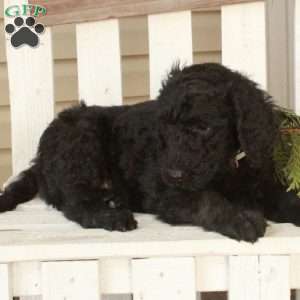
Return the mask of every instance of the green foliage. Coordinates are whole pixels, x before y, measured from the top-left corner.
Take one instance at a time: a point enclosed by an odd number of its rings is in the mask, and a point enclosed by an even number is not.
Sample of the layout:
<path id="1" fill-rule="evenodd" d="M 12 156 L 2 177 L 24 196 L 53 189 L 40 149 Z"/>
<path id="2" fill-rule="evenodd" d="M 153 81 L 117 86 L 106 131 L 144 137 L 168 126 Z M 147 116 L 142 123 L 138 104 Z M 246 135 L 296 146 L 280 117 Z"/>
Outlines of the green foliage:
<path id="1" fill-rule="evenodd" d="M 281 133 L 276 143 L 274 151 L 275 170 L 277 179 L 285 186 L 286 186 L 288 191 L 293 190 L 300 196 L 300 116 L 297 116 L 294 112 L 284 109 L 280 108 L 277 110 L 279 119 Z"/>

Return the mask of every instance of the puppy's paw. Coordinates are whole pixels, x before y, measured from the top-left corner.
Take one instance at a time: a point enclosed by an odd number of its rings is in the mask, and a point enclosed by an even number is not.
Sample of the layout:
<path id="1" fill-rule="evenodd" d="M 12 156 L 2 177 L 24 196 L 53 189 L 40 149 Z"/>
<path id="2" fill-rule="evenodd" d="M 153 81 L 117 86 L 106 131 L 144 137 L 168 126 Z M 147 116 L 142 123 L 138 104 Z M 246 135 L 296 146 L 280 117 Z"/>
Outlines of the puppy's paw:
<path id="1" fill-rule="evenodd" d="M 253 243 L 257 241 L 260 237 L 264 236 L 266 230 L 267 224 L 262 213 L 256 211 L 246 210 L 240 212 L 232 219 L 230 224 L 226 225 L 222 233 L 230 237 L 239 241 L 243 240 L 249 242 Z"/>
<path id="2" fill-rule="evenodd" d="M 108 230 L 111 231 L 120 231 L 122 232 L 129 231 L 133 230 L 137 228 L 137 222 L 134 218 L 133 213 L 129 210 L 125 209 L 117 210 L 119 209 L 114 209 L 110 216 L 107 219 L 103 227 Z"/>

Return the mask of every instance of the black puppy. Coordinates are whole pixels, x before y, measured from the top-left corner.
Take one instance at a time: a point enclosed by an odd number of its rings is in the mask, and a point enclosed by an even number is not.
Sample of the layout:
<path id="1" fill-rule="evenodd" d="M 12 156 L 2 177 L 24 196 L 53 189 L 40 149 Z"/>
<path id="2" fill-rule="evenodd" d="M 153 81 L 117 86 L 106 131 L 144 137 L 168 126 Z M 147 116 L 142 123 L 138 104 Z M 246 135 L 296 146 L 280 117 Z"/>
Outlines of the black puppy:
<path id="1" fill-rule="evenodd" d="M 273 145 L 278 133 L 278 128 L 271 98 L 247 78 L 218 64 L 203 64 L 182 68 L 174 67 L 164 83 L 157 100 L 132 106 L 112 107 L 87 107 L 83 104 L 63 112 L 48 127 L 41 138 L 37 156 L 31 168 L 25 171 L 5 189 L 0 198 L 0 211 L 12 210 L 20 203 L 30 200 L 38 193 L 47 202 L 63 212 L 66 217 L 79 223 L 84 227 L 123 231 L 136 229 L 137 225 L 132 212 L 154 213 L 161 219 L 171 224 L 191 224 L 201 226 L 207 230 L 216 231 L 238 240 L 255 241 L 264 234 L 266 226 L 265 218 L 280 222 L 291 222 L 300 226 L 300 201 L 295 194 L 286 192 L 274 179 L 272 157 Z M 236 156 L 241 150 L 246 155 L 238 162 Z"/>

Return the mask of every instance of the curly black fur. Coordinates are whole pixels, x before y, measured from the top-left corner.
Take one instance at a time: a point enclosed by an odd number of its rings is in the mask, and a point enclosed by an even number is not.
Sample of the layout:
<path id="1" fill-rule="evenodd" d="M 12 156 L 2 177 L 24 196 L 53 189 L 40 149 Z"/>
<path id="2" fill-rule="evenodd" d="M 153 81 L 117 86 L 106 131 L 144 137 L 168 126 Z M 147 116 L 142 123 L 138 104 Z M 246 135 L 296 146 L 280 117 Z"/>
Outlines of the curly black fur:
<path id="1" fill-rule="evenodd" d="M 66 217 L 88 228 L 101 228 L 124 231 L 135 229 L 137 225 L 132 212 L 154 213 L 161 219 L 171 224 L 189 224 L 201 226 L 207 230 L 216 231 L 238 240 L 255 241 L 264 234 L 266 226 L 265 218 L 280 222 L 291 222 L 300 226 L 300 202 L 294 193 L 288 193 L 274 180 L 272 156 L 273 146 L 278 130 L 271 98 L 247 78 L 218 64 L 203 64 L 182 68 L 174 67 L 164 83 L 157 100 L 131 106 L 113 107 L 88 107 L 84 104 L 64 111 L 51 123 L 41 138 L 37 156 L 32 167 L 23 173 L 17 181 L 8 186 L 0 197 L 0 212 L 12 209 L 19 203 L 27 201 L 37 193 L 47 202 L 63 212 Z M 247 154 L 236 167 L 235 156 L 240 149 Z"/>

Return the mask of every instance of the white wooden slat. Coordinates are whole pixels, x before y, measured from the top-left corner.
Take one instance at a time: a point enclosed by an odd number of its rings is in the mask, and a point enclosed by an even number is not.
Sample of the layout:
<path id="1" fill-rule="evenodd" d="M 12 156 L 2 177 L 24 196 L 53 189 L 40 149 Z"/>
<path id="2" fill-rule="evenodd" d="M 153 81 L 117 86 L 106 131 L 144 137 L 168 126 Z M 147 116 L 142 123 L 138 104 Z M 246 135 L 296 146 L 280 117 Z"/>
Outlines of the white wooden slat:
<path id="1" fill-rule="evenodd" d="M 79 95 L 80 99 L 85 101 L 89 105 L 100 105 L 105 106 L 122 104 L 122 91 L 121 68 L 119 32 L 119 23 L 117 19 L 80 24 L 76 25 L 77 47 L 78 70 L 79 90 Z"/>
<path id="2" fill-rule="evenodd" d="M 209 292 L 226 291 L 228 287 L 228 257 L 222 256 L 202 256 L 196 258 L 196 263 L 197 285 L 197 291 L 204 292 Z"/>
<path id="3" fill-rule="evenodd" d="M 3 300 L 11 300 L 12 295 L 10 279 L 9 265 L 7 264 L 0 264 L 0 299 Z"/>
<path id="4" fill-rule="evenodd" d="M 95 300 L 100 300 L 100 294 L 98 270 L 98 261 L 70 261 L 66 262 L 46 262 L 42 263 L 42 290 L 43 300 L 80 300 L 84 299 Z"/>
<path id="5" fill-rule="evenodd" d="M 289 266 L 289 256 L 261 256 L 260 259 L 261 284 L 261 289 L 260 300 L 290 300 L 290 289 Z"/>
<path id="6" fill-rule="evenodd" d="M 295 17 L 295 52 L 294 50 L 295 56 L 295 86 L 296 90 L 295 107 L 297 113 L 300 114 L 300 0 L 296 0 Z"/>
<path id="7" fill-rule="evenodd" d="M 266 33 L 265 10 L 265 3 L 262 1 L 256 2 L 222 6 L 222 63 L 227 66 L 248 75 L 253 80 L 259 83 L 262 88 L 267 88 L 266 54 Z"/>
<path id="8" fill-rule="evenodd" d="M 22 262 L 18 263 L 14 263 L 12 266 L 13 291 L 13 295 L 20 297 L 36 296 L 41 295 L 41 266 L 40 262 Z"/>
<path id="9" fill-rule="evenodd" d="M 105 259 L 101 260 L 99 264 L 100 268 L 100 284 L 101 290 L 103 294 L 131 294 L 131 259 L 121 258 L 119 259 Z"/>
<path id="10" fill-rule="evenodd" d="M 229 256 L 229 293 L 228 300 L 260 300 L 260 295 L 259 272 L 259 261 L 258 256 Z"/>
<path id="11" fill-rule="evenodd" d="M 300 289 L 300 255 L 291 255 L 290 258 L 290 287 L 293 289 Z"/>
<path id="12" fill-rule="evenodd" d="M 184 12 L 168 13 L 153 15 L 149 15 L 148 18 L 149 42 L 150 76 L 150 95 L 153 100 L 156 97 L 161 86 L 161 81 L 165 78 L 167 73 L 171 68 L 174 63 L 179 61 L 183 64 L 187 65 L 192 64 L 193 60 L 192 35 L 191 11 L 182 11 Z"/>
<path id="13" fill-rule="evenodd" d="M 10 97 L 12 133 L 12 142 L 13 170 L 14 174 L 18 173 L 29 165 L 30 160 L 34 157 L 37 149 L 37 145 L 41 134 L 45 128 L 52 119 L 54 115 L 53 65 L 52 56 L 51 31 L 48 27 L 44 33 L 40 35 L 40 43 L 36 48 L 32 48 L 26 45 L 15 49 L 10 43 L 8 34 L 7 36 L 6 47 Z M 5 7 L 28 2 L 19 0 L 4 0 Z M 10 23 L 14 19 L 5 17 L 5 24 Z"/>
<path id="14" fill-rule="evenodd" d="M 196 300 L 195 269 L 195 262 L 193 258 L 186 257 L 188 258 L 154 258 L 135 260 L 132 261 L 132 272 L 133 300 L 163 300 L 167 299 L 178 300 Z"/>

